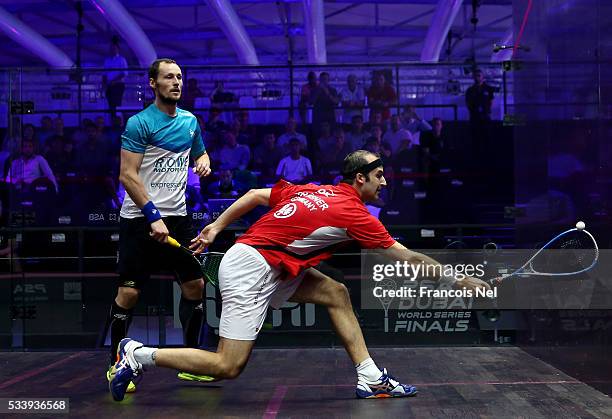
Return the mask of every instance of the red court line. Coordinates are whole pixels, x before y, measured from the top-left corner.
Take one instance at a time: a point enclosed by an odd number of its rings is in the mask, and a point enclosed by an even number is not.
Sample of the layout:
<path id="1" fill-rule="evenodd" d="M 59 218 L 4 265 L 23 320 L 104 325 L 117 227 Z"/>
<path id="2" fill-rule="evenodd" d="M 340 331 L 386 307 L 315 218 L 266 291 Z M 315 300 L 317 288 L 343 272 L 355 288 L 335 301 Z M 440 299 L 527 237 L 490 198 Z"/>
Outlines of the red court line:
<path id="1" fill-rule="evenodd" d="M 79 352 L 64 358 L 40 368 L 35 369 L 17 376 L 8 381 L 6 381 L 0 385 L 0 389 L 4 389 L 14 384 L 35 376 L 54 368 L 67 362 L 75 358 L 82 356 L 86 352 Z"/>
<path id="2" fill-rule="evenodd" d="M 289 387 L 285 385 L 281 385 L 276 387 L 275 391 L 269 402 L 262 418 L 265 419 L 275 419 L 277 415 Z"/>
<path id="3" fill-rule="evenodd" d="M 535 385 L 558 384 L 582 384 L 582 382 L 577 380 L 556 380 L 552 381 L 511 381 L 507 382 L 501 381 L 494 381 L 472 382 L 451 382 L 429 383 L 422 383 L 410 384 L 412 385 L 425 387 L 432 386 L 438 386 L 455 385 L 459 386 L 464 385 Z"/>

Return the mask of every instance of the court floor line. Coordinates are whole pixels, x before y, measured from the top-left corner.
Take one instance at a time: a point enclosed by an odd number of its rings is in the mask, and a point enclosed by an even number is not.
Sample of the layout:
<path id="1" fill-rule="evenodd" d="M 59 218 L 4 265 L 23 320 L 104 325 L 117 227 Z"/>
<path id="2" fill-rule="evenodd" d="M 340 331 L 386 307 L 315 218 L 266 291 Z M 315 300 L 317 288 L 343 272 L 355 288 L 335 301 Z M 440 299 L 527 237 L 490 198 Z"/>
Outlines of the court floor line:
<path id="1" fill-rule="evenodd" d="M 281 385 L 276 387 L 274 393 L 271 398 L 263 415 L 263 419 L 272 419 L 276 418 L 288 389 L 288 385 Z"/>
<path id="2" fill-rule="evenodd" d="M 64 358 L 40 368 L 28 371 L 0 384 L 0 389 L 4 389 L 14 384 L 30 378 L 52 369 L 56 367 L 72 360 L 81 356 L 87 352 L 78 352 Z"/>

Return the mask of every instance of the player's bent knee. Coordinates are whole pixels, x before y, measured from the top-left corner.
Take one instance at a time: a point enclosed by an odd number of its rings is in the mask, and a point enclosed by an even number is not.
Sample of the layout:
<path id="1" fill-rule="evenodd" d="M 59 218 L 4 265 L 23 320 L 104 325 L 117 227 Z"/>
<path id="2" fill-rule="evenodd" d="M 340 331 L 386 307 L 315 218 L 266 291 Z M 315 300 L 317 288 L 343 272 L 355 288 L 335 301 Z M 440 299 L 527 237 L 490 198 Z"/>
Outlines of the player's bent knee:
<path id="1" fill-rule="evenodd" d="M 350 295 L 348 289 L 344 284 L 336 282 L 334 289 L 334 301 L 337 305 L 341 305 L 345 306 L 351 304 L 350 299 Z"/>
<path id="2" fill-rule="evenodd" d="M 238 377 L 243 371 L 246 364 L 239 364 L 235 362 L 229 361 L 223 361 L 220 366 L 220 373 L 218 378 L 229 379 L 234 379 Z"/>
<path id="3" fill-rule="evenodd" d="M 229 368 L 225 373 L 223 378 L 228 379 L 234 379 L 236 378 L 242 373 L 243 369 L 244 368 L 234 367 L 236 366 Z"/>

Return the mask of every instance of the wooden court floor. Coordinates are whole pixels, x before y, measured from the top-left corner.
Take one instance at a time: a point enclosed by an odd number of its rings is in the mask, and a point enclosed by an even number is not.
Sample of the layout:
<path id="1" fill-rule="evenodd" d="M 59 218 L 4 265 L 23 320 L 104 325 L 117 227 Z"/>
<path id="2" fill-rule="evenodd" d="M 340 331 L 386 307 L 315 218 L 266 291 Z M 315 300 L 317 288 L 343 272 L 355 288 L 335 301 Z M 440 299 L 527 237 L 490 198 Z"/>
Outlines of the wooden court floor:
<path id="1" fill-rule="evenodd" d="M 612 418 L 612 399 L 602 393 L 515 347 L 412 347 L 408 348 L 373 348 L 370 353 L 380 367 L 385 367 L 403 382 L 417 385 L 420 394 L 411 398 L 360 400 L 354 399 L 355 375 L 354 369 L 343 349 L 256 349 L 242 375 L 237 380 L 208 384 L 187 383 L 177 379 L 173 370 L 153 369 L 146 372 L 135 393 L 127 396 L 123 402 L 114 402 L 109 394 L 105 377 L 106 352 L 0 352 L 0 397 L 53 397 L 70 399 L 70 417 L 160 418 L 189 417 L 270 418 L 413 418 Z M 23 418 L 29 415 L 20 414 L 13 417 Z"/>

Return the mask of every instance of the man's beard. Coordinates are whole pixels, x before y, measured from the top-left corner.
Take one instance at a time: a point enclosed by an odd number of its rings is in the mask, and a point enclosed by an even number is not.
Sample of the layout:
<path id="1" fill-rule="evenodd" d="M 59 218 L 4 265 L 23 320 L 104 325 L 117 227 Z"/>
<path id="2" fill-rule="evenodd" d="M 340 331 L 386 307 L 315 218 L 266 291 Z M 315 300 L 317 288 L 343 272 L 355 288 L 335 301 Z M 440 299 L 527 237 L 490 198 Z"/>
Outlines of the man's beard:
<path id="1" fill-rule="evenodd" d="M 171 97 L 165 96 L 160 92 L 159 94 L 159 98 L 162 103 L 169 105 L 176 105 L 180 99 L 180 95 L 178 99 L 175 99 Z"/>

